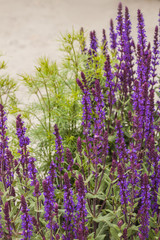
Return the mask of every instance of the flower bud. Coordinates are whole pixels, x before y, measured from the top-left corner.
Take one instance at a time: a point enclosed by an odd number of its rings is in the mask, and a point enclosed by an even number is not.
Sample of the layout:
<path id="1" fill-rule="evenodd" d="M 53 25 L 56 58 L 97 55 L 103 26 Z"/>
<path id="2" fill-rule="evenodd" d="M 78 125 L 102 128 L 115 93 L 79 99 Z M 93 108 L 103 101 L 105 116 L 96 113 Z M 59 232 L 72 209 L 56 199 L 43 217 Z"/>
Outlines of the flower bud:
<path id="1" fill-rule="evenodd" d="M 120 220 L 117 225 L 118 225 L 118 226 L 120 229 L 123 224 L 123 220 Z"/>

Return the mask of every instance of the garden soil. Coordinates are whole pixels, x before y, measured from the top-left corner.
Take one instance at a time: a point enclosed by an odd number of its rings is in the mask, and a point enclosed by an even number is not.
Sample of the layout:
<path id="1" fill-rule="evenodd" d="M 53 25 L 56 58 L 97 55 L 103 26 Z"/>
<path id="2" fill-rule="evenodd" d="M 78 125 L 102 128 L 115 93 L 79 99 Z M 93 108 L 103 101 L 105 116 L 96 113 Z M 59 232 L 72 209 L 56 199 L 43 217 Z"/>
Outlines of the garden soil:
<path id="1" fill-rule="evenodd" d="M 19 81 L 21 73 L 33 73 L 34 68 L 37 64 L 37 59 L 40 57 L 45 56 L 49 58 L 53 61 L 59 61 L 62 53 L 58 50 L 59 46 L 58 39 L 60 37 L 60 33 L 64 34 L 67 31 L 72 31 L 72 29 L 79 30 L 82 26 L 86 31 L 96 30 L 99 38 L 102 36 L 102 28 L 106 29 L 107 35 L 109 38 L 109 23 L 111 18 L 115 19 L 119 0 L 0 0 L 0 50 L 3 55 L 1 58 L 7 62 L 7 70 L 4 71 Z M 153 42 L 154 27 L 158 24 L 158 14 L 160 6 L 160 0 L 122 0 L 123 6 L 128 6 L 130 12 L 133 29 L 133 37 L 137 37 L 136 29 L 137 23 L 137 10 L 141 9 L 144 15 L 146 27 L 146 33 L 149 41 Z M 27 97 L 27 93 L 25 88 L 21 86 L 18 96 L 21 101 L 26 101 Z"/>

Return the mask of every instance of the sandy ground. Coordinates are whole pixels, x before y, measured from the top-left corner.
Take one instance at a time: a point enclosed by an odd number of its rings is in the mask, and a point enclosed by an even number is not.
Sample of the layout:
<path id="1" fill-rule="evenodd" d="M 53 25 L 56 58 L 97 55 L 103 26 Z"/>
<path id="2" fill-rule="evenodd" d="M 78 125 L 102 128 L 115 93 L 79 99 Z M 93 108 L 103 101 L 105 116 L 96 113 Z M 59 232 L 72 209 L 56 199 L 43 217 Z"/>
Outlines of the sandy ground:
<path id="1" fill-rule="evenodd" d="M 58 48 L 58 44 L 57 40 L 59 36 L 67 31 L 71 31 L 73 27 L 78 30 L 83 26 L 85 30 L 96 30 L 100 37 L 102 29 L 105 28 L 109 37 L 109 23 L 111 18 L 115 19 L 119 0 L 0 0 L 0 50 L 4 56 L 3 58 L 7 61 L 8 69 L 5 71 L 18 80 L 18 75 L 25 72 L 32 73 L 36 64 L 38 57 L 44 56 L 48 57 L 52 60 L 58 60 L 60 55 Z M 137 8 L 141 9 L 144 15 L 148 40 L 152 42 L 155 25 L 158 25 L 158 14 L 160 6 L 160 0 L 122 0 L 123 6 L 128 6 L 130 12 L 133 28 L 133 34 L 136 38 L 137 14 Z M 23 100 L 25 95 L 23 93 Z"/>

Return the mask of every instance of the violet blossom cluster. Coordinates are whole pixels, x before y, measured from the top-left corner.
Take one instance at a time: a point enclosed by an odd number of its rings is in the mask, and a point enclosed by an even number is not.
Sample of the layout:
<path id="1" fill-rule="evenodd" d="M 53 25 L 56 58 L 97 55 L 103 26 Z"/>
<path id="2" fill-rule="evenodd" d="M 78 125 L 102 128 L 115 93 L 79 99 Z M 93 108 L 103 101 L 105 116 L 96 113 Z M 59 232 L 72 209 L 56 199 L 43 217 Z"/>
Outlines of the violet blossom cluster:
<path id="1" fill-rule="evenodd" d="M 24 125 L 24 123 L 21 118 L 21 115 L 19 115 L 17 116 L 16 125 L 16 134 L 19 140 L 19 144 L 20 148 L 18 151 L 19 154 L 20 152 L 21 157 L 19 158 L 19 162 L 21 163 L 23 170 L 23 177 L 28 178 L 28 176 L 31 180 L 31 186 L 35 185 L 37 181 L 37 177 L 36 175 L 38 171 L 37 170 L 35 166 L 35 163 L 36 159 L 32 157 L 30 157 L 30 154 L 27 148 L 30 142 L 29 137 L 26 136 L 26 128 Z M 18 173 L 19 177 L 20 175 L 19 170 Z"/>
<path id="2" fill-rule="evenodd" d="M 28 177 L 28 166 L 29 152 L 27 150 L 27 146 L 28 146 L 30 142 L 29 138 L 25 136 L 26 130 L 27 129 L 23 126 L 24 124 L 24 123 L 21 118 L 21 115 L 18 115 L 16 121 L 16 134 L 19 140 L 19 144 L 20 148 L 18 151 L 19 154 L 20 152 L 21 158 L 20 156 L 19 160 L 22 166 L 23 170 L 23 175 L 24 177 Z"/>
<path id="3" fill-rule="evenodd" d="M 65 174 L 64 172 L 64 207 L 65 211 L 63 224 L 62 226 L 65 231 L 65 234 L 63 236 L 63 240 L 74 240 L 75 238 L 76 231 L 75 224 L 75 204 L 73 198 L 73 189 L 72 191 L 70 182 L 67 171 Z"/>
<path id="4" fill-rule="evenodd" d="M 0 144 L 0 182 L 1 180 L 4 184 L 6 190 L 12 183 L 13 174 L 11 170 L 12 168 L 12 167 L 11 163 L 13 158 L 11 154 L 8 149 L 8 140 L 9 140 L 7 136 L 6 135 L 6 129 L 7 131 L 6 122 L 7 120 L 6 113 L 4 110 L 4 108 L 1 103 L 0 106 L 0 141 L 1 139 Z"/>
<path id="5" fill-rule="evenodd" d="M 102 34 L 103 34 L 102 41 L 102 47 L 103 47 L 102 51 L 104 56 L 106 56 L 108 51 L 107 49 L 108 41 L 107 43 L 106 33 L 105 29 L 103 29 Z"/>
<path id="6" fill-rule="evenodd" d="M 96 51 L 97 53 L 98 43 L 95 30 L 93 31 L 91 31 L 90 34 L 90 45 L 89 54 L 92 55 L 92 53 L 95 57 L 97 54 L 96 55 Z"/>
<path id="7" fill-rule="evenodd" d="M 3 232 L 1 220 L 2 219 L 1 214 L 1 205 L 0 208 L 0 238 L 4 237 L 3 236 Z"/>
<path id="8" fill-rule="evenodd" d="M 9 214 L 9 202 L 6 202 L 4 207 L 4 211 L 3 209 L 5 215 L 6 227 L 8 232 L 7 237 L 7 239 L 11 240 L 12 238 L 12 231 L 11 222 Z"/>
<path id="9" fill-rule="evenodd" d="M 55 199 L 55 195 L 54 190 L 55 192 L 55 185 L 54 187 L 55 180 L 57 176 L 56 168 L 56 164 L 52 161 L 50 165 L 50 168 L 48 173 L 49 175 L 44 179 L 42 183 L 43 187 L 43 192 L 45 199 L 44 203 L 45 213 L 44 218 L 45 216 L 46 221 L 49 221 L 47 225 L 46 225 L 51 231 L 54 230 L 54 234 L 56 234 L 57 229 L 59 228 L 58 224 L 53 218 L 58 210 L 58 209 L 56 210 L 57 207 Z"/>
<path id="10" fill-rule="evenodd" d="M 84 73 L 81 73 L 81 75 L 83 83 L 78 79 L 77 78 L 77 83 L 81 89 L 83 93 L 82 101 L 83 109 L 83 122 L 82 120 L 83 132 L 86 137 L 87 136 L 89 135 L 91 125 L 91 121 L 92 117 L 91 118 L 92 110 L 91 101 L 89 88 L 88 88 Z"/>
<path id="11" fill-rule="evenodd" d="M 142 190 L 141 194 L 142 198 L 141 207 L 139 211 L 140 216 L 141 220 L 141 225 L 139 229 L 140 231 L 140 239 L 147 239 L 149 235 L 149 222 L 150 216 L 149 212 L 150 208 L 150 192 L 149 180 L 147 175 L 146 172 L 143 176 L 142 174 Z"/>
<path id="12" fill-rule="evenodd" d="M 64 161 L 64 155 L 63 157 L 64 151 L 62 143 L 62 137 L 60 136 L 58 127 L 55 123 L 54 130 L 54 134 L 56 138 L 55 140 L 56 152 L 56 159 L 58 168 L 60 172 L 62 171 L 63 167 L 62 168 L 62 164 Z"/>
<path id="13" fill-rule="evenodd" d="M 110 44 L 111 42 L 110 47 L 112 50 L 115 50 L 117 46 L 117 40 L 116 42 L 117 38 L 117 34 L 114 29 L 114 26 L 112 18 L 110 21 Z"/>
<path id="14" fill-rule="evenodd" d="M 55 196 L 54 192 L 55 188 L 53 185 L 53 179 L 51 175 L 50 175 L 42 182 L 43 188 L 43 192 L 45 199 L 44 203 L 45 213 L 44 218 L 45 216 L 46 221 L 48 221 L 47 228 L 48 228 L 52 231 L 53 229 L 54 233 L 55 235 L 58 228 L 59 228 L 58 223 L 57 224 L 53 218 L 55 214 L 55 201 L 54 196 Z"/>
<path id="15" fill-rule="evenodd" d="M 23 236 L 22 240 L 29 240 L 31 239 L 33 227 L 32 222 L 32 217 L 28 214 L 29 210 L 27 207 L 27 205 L 25 197 L 22 194 L 21 199 L 21 210 L 23 214 L 21 215 L 22 223 L 22 230 L 23 228 L 22 236 Z"/>
<path id="16" fill-rule="evenodd" d="M 104 75 L 106 78 L 106 85 L 105 85 L 107 89 L 106 95 L 107 93 L 108 97 L 108 102 L 110 110 L 110 112 L 111 112 L 113 104 L 116 102 L 115 91 L 116 93 L 116 86 L 114 80 L 114 76 L 111 70 L 110 56 L 108 55 L 107 54 L 106 59 L 104 67 Z"/>
<path id="17" fill-rule="evenodd" d="M 103 137 L 105 129 L 105 111 L 104 107 L 105 107 L 103 94 L 102 93 L 100 85 L 99 80 L 95 80 L 95 88 L 92 88 L 92 93 L 94 98 L 95 104 L 96 102 L 95 109 L 95 115 L 93 118 L 94 123 L 93 136 L 94 134 L 93 141 L 93 150 L 95 157 L 94 163 L 97 164 L 102 162 L 102 161 L 101 157 L 96 157 L 101 155 L 99 154 L 102 152 L 102 148 L 101 148 L 103 141 Z"/>
<path id="18" fill-rule="evenodd" d="M 78 179 L 75 183 L 76 183 L 76 187 L 78 195 L 77 198 L 76 216 L 77 220 L 76 226 L 77 228 L 77 234 L 76 238 L 80 240 L 87 240 L 88 232 L 88 227 L 86 227 L 86 224 L 88 220 L 86 218 L 87 214 L 86 205 L 85 195 L 87 191 L 86 190 L 84 184 L 83 178 L 81 174 L 79 174 Z"/>

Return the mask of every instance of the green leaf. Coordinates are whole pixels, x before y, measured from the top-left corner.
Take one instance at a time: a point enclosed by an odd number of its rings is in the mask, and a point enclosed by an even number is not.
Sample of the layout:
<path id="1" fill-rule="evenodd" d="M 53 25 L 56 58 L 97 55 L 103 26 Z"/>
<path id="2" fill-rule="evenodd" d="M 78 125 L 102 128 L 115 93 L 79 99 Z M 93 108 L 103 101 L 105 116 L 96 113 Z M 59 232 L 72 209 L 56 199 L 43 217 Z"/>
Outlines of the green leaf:
<path id="1" fill-rule="evenodd" d="M 87 193 L 86 196 L 86 198 L 92 199 L 96 199 L 95 198 L 102 200 L 105 200 L 106 196 L 103 194 L 95 194 Z"/>
<path id="2" fill-rule="evenodd" d="M 111 223 L 115 217 L 113 214 L 112 212 L 112 214 L 108 214 L 104 216 L 100 216 L 96 218 L 93 218 L 93 222 L 94 221 L 98 223 L 103 222 L 107 224 L 109 226 L 113 225 Z"/>
<path id="3" fill-rule="evenodd" d="M 108 136 L 108 142 L 110 143 L 114 143 L 116 139 L 116 133 L 113 135 Z"/>
<path id="4" fill-rule="evenodd" d="M 94 174 L 93 173 L 91 174 L 90 175 L 84 182 L 86 186 L 87 184 L 87 183 L 91 181 L 92 177 L 94 177 Z"/>
<path id="5" fill-rule="evenodd" d="M 111 227 L 110 230 L 111 236 L 112 236 L 114 240 L 119 240 L 120 239 L 118 235 L 119 233 L 115 228 Z"/>
<path id="6" fill-rule="evenodd" d="M 128 237 L 129 237 L 134 233 L 139 231 L 139 227 L 134 225 L 132 225 L 129 229 L 128 227 L 127 235 L 128 233 Z"/>
<path id="7" fill-rule="evenodd" d="M 106 236 L 106 234 L 102 234 L 102 235 L 96 237 L 95 240 L 104 240 Z"/>

